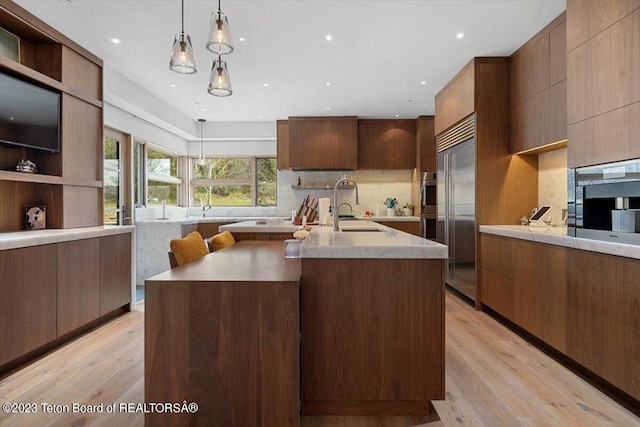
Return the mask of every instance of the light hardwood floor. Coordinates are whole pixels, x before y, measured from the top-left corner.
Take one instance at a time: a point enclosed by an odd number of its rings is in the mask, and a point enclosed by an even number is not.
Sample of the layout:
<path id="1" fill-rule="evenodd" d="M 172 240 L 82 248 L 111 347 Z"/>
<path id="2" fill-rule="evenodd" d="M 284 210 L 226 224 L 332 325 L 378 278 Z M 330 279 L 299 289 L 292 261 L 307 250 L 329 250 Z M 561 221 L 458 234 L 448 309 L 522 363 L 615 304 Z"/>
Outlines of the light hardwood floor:
<path id="1" fill-rule="evenodd" d="M 446 400 L 433 402 L 441 421 L 409 417 L 302 417 L 303 427 L 331 426 L 366 427 L 482 425 L 487 426 L 640 426 L 640 419 L 484 313 L 476 311 L 453 295 L 446 293 Z M 118 402 L 143 402 L 143 332 L 144 304 L 138 304 L 138 311 L 124 315 L 70 343 L 0 381 L 0 402 L 38 403 L 38 414 L 0 415 L 0 426 L 113 426 L 143 426 L 143 415 L 139 413 L 93 414 L 42 414 L 41 403 L 68 405 L 77 402 L 85 405 Z"/>

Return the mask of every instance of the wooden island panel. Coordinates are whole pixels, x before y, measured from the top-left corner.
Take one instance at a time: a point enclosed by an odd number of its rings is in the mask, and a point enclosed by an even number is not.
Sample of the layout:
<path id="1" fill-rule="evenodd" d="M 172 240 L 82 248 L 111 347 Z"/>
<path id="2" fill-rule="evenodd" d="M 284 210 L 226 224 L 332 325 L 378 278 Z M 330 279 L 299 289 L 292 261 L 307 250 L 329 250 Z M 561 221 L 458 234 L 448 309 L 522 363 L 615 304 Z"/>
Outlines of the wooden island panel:
<path id="1" fill-rule="evenodd" d="M 429 401 L 444 398 L 444 296 L 443 259 L 308 259 L 302 259 L 302 294 L 301 301 L 302 343 L 302 409 L 304 415 L 324 414 L 343 415 L 425 415 L 429 413 Z"/>
<path id="2" fill-rule="evenodd" d="M 188 414 L 146 413 L 145 424 L 154 426 L 185 425 L 247 426 L 299 426 L 299 293 L 300 261 L 283 257 L 283 243 L 275 241 L 246 241 L 210 254 L 199 260 L 161 274 L 145 282 L 145 402 L 197 402 L 198 412 Z"/>

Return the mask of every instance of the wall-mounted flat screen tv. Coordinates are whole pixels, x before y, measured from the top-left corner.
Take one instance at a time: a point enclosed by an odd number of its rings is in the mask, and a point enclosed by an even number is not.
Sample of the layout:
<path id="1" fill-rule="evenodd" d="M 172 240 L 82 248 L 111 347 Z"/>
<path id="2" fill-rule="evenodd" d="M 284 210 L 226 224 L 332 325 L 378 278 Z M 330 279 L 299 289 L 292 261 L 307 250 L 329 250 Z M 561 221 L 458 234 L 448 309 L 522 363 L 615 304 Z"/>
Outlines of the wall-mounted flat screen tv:
<path id="1" fill-rule="evenodd" d="M 55 152 L 60 151 L 60 94 L 26 82 L 4 73 L 0 73 L 0 144 L 16 145 Z"/>

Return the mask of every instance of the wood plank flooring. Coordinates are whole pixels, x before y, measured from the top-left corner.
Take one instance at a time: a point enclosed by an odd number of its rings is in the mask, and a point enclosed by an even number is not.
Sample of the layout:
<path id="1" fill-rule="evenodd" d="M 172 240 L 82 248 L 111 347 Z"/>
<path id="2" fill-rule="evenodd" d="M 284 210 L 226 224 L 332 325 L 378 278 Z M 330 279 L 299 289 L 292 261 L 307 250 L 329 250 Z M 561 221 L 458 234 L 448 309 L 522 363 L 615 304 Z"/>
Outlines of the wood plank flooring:
<path id="1" fill-rule="evenodd" d="M 453 295 L 446 293 L 446 400 L 432 402 L 441 421 L 416 417 L 302 417 L 302 427 L 365 427 L 444 426 L 640 426 L 639 418 L 484 313 L 476 311 Z M 75 402 L 86 405 L 117 403 L 142 403 L 144 398 L 143 363 L 143 333 L 144 301 L 138 303 L 138 311 L 126 314 L 86 334 L 0 381 L 0 402 L 37 403 L 38 414 L 7 414 L 0 412 L 0 425 L 4 427 L 19 426 L 142 426 L 145 420 L 142 413 L 117 412 L 113 414 L 43 413 L 41 403 L 68 405 Z"/>

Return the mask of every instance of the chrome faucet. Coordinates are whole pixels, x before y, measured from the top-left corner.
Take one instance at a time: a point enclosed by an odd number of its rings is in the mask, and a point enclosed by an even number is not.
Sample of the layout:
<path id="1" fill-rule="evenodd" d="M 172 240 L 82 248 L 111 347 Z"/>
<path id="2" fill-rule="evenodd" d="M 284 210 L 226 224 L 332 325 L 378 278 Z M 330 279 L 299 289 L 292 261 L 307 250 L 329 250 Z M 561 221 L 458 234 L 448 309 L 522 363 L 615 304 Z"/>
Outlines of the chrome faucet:
<path id="1" fill-rule="evenodd" d="M 206 217 L 205 212 L 212 209 L 212 206 L 210 205 L 209 204 L 207 208 L 205 211 L 205 207 L 203 204 L 202 209 L 202 215 L 204 219 Z"/>
<path id="2" fill-rule="evenodd" d="M 334 195 L 333 199 L 335 208 L 333 212 L 334 220 L 334 231 L 340 231 L 339 224 L 338 208 L 337 201 L 337 192 L 338 186 L 342 183 L 346 183 L 350 182 L 354 184 L 355 190 L 355 203 L 357 204 L 359 203 L 358 198 L 358 187 L 356 182 L 352 179 L 347 177 L 343 177 L 335 184 L 334 189 Z"/>
<path id="3" fill-rule="evenodd" d="M 351 213 L 353 213 L 353 210 L 352 205 L 348 204 L 350 203 L 345 202 L 343 203 L 342 203 L 337 207 L 338 213 L 339 215 L 339 210 L 341 206 L 346 205 L 349 207 Z"/>

